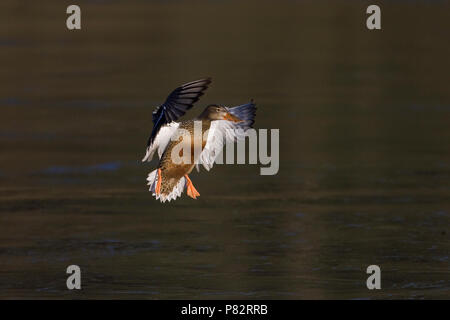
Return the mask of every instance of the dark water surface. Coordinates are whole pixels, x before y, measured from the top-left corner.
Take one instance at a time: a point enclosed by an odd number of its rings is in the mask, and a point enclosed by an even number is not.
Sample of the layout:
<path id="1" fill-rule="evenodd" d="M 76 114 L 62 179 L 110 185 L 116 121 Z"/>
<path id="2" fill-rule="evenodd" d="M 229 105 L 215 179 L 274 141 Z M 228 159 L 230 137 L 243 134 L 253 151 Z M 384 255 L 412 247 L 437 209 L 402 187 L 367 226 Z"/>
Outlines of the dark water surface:
<path id="1" fill-rule="evenodd" d="M 77 1 L 82 9 L 82 31 L 68 31 L 65 26 L 67 1 L 22 2 L 1 0 L 0 13 L 0 298 L 236 298 L 316 298 L 367 299 L 376 298 L 449 298 L 450 146 L 449 40 L 448 2 L 402 1 L 382 2 L 382 31 L 368 31 L 365 27 L 366 2 L 287 1 L 283 2 L 211 1 Z M 280 128 L 280 172 L 274 176 L 259 176 L 259 165 L 220 165 L 209 172 L 194 173 L 191 178 L 202 196 L 196 201 L 186 197 L 169 204 L 158 204 L 147 191 L 145 177 L 157 163 L 141 164 L 147 136 L 151 129 L 151 111 L 176 85 L 205 76 L 213 76 L 213 85 L 188 116 L 196 116 L 207 103 L 240 104 L 254 98 L 258 105 L 256 128 Z M 78 264 L 82 271 L 82 290 L 76 293 L 66 289 L 66 266 Z M 371 291 L 366 288 L 366 266 L 378 264 L 382 272 L 382 290 Z"/>

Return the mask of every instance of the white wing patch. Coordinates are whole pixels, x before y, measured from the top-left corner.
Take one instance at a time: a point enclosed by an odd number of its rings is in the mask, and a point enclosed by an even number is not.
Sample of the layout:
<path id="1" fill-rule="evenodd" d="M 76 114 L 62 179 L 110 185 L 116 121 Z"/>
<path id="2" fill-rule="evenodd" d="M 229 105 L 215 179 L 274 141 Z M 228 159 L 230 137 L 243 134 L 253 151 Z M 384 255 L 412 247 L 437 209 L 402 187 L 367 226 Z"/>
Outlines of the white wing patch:
<path id="1" fill-rule="evenodd" d="M 211 122 L 206 144 L 203 150 L 200 155 L 196 165 L 198 171 L 199 169 L 199 164 L 202 164 L 204 168 L 208 171 L 212 168 L 215 161 L 217 157 L 220 153 L 225 145 L 229 143 L 233 143 L 239 140 L 244 139 L 246 135 L 244 130 L 239 126 L 239 123 L 237 123 L 225 120 L 216 120 Z"/>
<path id="2" fill-rule="evenodd" d="M 162 127 L 161 127 L 152 144 L 146 149 L 146 153 L 142 161 L 143 162 L 147 161 L 151 161 L 156 150 L 160 159 L 167 146 L 172 136 L 176 131 L 180 124 L 176 122 L 172 122 Z"/>

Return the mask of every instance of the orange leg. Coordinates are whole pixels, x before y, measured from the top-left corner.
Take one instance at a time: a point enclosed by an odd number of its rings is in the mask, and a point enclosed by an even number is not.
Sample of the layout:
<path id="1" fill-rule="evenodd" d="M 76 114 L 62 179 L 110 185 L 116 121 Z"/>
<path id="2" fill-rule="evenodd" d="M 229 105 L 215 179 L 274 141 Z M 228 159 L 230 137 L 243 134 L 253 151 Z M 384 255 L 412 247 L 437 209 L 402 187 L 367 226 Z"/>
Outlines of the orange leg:
<path id="1" fill-rule="evenodd" d="M 187 181 L 187 195 L 192 198 L 195 199 L 198 197 L 196 196 L 201 196 L 195 188 L 192 182 L 186 173 L 185 177 Z"/>
<path id="2" fill-rule="evenodd" d="M 160 194 L 161 182 L 162 179 L 161 174 L 161 169 L 158 169 L 157 176 L 157 180 L 158 178 L 157 184 L 155 190 L 155 194 Z"/>

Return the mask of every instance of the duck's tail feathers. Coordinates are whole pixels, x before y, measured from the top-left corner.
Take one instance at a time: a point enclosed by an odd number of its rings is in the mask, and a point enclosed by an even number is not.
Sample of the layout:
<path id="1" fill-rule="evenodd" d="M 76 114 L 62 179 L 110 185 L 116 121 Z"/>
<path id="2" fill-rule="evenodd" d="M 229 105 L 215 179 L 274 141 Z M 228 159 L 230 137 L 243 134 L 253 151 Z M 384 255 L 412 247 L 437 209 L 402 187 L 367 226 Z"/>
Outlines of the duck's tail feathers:
<path id="1" fill-rule="evenodd" d="M 171 192 L 167 194 L 161 193 L 156 194 L 156 188 L 158 180 L 162 178 L 158 175 L 158 169 L 150 172 L 147 178 L 148 183 L 149 187 L 149 190 L 156 199 L 164 203 L 164 202 L 174 200 L 180 197 L 185 187 L 186 181 L 185 177 L 180 178 L 174 185 Z"/>

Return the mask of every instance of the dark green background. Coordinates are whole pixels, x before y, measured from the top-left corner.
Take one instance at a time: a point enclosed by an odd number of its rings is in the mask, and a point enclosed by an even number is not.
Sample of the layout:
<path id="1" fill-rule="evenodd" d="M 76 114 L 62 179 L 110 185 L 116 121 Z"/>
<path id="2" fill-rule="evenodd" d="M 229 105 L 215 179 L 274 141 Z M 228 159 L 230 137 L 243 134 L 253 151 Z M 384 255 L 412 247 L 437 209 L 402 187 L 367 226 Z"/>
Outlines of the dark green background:
<path id="1" fill-rule="evenodd" d="M 65 27 L 66 9 L 73 1 L 0 1 L 0 298 L 190 298 L 194 299 L 301 298 L 449 298 L 450 132 L 449 55 L 449 2 L 439 1 L 376 1 L 382 11 L 382 31 L 370 31 L 365 27 L 366 7 L 374 2 L 354 1 L 76 1 L 82 10 L 82 31 L 70 31 Z M 206 76 L 213 76 L 213 84 L 188 117 L 196 116 L 207 103 L 219 103 L 231 106 L 254 98 L 258 106 L 255 128 L 280 128 L 280 172 L 274 176 L 259 176 L 259 165 L 221 165 L 191 177 L 202 197 L 195 201 L 186 197 L 163 206 L 148 193 L 145 178 L 157 163 L 140 163 L 151 126 L 151 112 L 176 85 Z M 66 290 L 66 266 L 77 263 L 82 269 L 82 291 L 76 292 Z M 371 291 L 366 288 L 366 268 L 375 263 L 382 269 L 382 290 Z"/>

